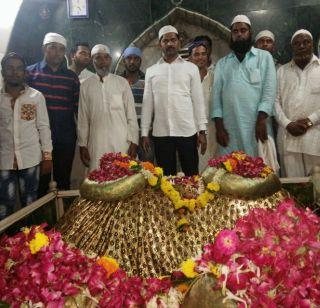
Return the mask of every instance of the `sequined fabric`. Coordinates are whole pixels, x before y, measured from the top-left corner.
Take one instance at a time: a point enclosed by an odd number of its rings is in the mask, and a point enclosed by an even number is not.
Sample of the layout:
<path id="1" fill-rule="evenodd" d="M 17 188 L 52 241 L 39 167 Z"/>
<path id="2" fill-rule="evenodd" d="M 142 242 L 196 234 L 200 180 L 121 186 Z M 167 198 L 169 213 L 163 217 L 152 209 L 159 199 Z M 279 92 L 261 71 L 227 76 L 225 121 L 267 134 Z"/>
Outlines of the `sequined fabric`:
<path id="1" fill-rule="evenodd" d="M 176 228 L 178 217 L 174 212 L 172 202 L 160 191 L 155 191 L 149 187 L 127 199 L 116 202 L 98 201 L 94 202 L 81 198 L 75 201 L 69 210 L 59 222 L 57 228 L 62 234 L 65 240 L 88 253 L 93 252 L 101 256 L 106 255 L 113 257 L 119 262 L 121 267 L 130 275 L 138 275 L 144 277 L 167 275 L 179 267 L 182 261 L 199 253 L 203 245 L 213 240 L 215 234 L 223 228 L 232 228 L 236 220 L 247 213 L 251 208 L 274 208 L 287 194 L 281 191 L 267 198 L 254 200 L 243 200 L 219 195 L 204 208 L 200 208 L 186 216 L 190 223 L 189 232 L 179 232 Z"/>

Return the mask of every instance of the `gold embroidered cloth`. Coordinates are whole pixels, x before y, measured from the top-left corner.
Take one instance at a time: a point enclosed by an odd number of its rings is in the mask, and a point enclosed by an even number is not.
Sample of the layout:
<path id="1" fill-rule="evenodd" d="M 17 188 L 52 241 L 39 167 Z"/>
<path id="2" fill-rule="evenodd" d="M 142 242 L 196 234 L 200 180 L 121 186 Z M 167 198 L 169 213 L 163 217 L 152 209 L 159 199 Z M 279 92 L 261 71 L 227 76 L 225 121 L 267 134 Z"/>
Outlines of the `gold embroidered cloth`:
<path id="1" fill-rule="evenodd" d="M 180 266 L 181 262 L 200 253 L 203 245 L 213 241 L 215 233 L 225 228 L 232 228 L 236 220 L 247 213 L 251 208 L 274 208 L 288 194 L 284 191 L 280 191 L 267 198 L 252 200 L 243 200 L 221 195 L 217 195 L 205 208 L 199 208 L 194 213 L 190 213 L 185 216 L 191 224 L 188 232 L 177 232 L 176 224 L 179 219 L 170 200 L 160 191 L 156 191 L 148 187 L 125 200 L 109 202 L 105 201 L 89 201 L 83 198 L 76 199 L 69 210 L 59 222 L 57 228 L 62 234 L 64 239 L 70 243 L 74 243 L 79 248 L 88 253 L 94 252 L 100 256 L 105 255 L 115 258 L 123 269 L 130 275 L 138 275 L 144 277 L 167 275 Z"/>

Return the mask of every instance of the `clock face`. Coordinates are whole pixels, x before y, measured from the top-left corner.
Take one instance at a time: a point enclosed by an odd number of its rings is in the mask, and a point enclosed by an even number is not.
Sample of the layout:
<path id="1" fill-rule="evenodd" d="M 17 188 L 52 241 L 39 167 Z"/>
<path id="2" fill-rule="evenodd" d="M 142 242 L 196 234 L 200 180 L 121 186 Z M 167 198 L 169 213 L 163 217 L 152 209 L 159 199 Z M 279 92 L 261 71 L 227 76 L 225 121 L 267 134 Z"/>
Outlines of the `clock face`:
<path id="1" fill-rule="evenodd" d="M 68 4 L 69 16 L 78 18 L 81 17 L 88 17 L 88 1 L 86 0 L 68 0 Z"/>

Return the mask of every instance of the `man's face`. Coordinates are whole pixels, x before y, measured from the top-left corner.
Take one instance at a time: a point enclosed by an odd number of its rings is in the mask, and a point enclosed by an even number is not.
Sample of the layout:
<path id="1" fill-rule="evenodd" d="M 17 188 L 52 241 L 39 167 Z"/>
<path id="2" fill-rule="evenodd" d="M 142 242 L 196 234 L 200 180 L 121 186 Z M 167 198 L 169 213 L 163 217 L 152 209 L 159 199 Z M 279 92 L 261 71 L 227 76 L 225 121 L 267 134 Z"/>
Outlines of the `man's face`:
<path id="1" fill-rule="evenodd" d="M 12 86 L 19 86 L 23 84 L 25 80 L 26 74 L 25 67 L 23 63 L 20 59 L 12 58 L 8 60 L 7 60 L 3 68 L 2 69 L 2 75 L 5 82 L 6 83 Z"/>
<path id="2" fill-rule="evenodd" d="M 172 57 L 178 55 L 178 52 L 180 48 L 180 42 L 178 37 L 176 33 L 167 33 L 163 35 L 160 41 L 160 47 L 165 57 Z"/>
<path id="3" fill-rule="evenodd" d="M 90 63 L 91 62 L 90 49 L 86 46 L 81 46 L 81 45 L 77 47 L 77 51 L 76 52 L 73 56 L 72 58 L 76 65 L 87 67 Z"/>
<path id="4" fill-rule="evenodd" d="M 124 60 L 125 67 L 127 71 L 132 72 L 132 73 L 135 72 L 139 71 L 141 64 L 141 58 L 135 55 L 128 55 Z"/>
<path id="5" fill-rule="evenodd" d="M 268 51 L 272 54 L 274 52 L 275 46 L 274 41 L 269 37 L 265 37 L 267 36 L 263 37 L 262 37 L 257 40 L 256 45 L 257 48 L 260 49 Z"/>
<path id="6" fill-rule="evenodd" d="M 60 65 L 63 63 L 66 50 L 65 46 L 59 43 L 54 43 L 56 42 L 47 44 L 43 47 L 44 57 L 44 58 L 47 62 L 47 63 L 55 66 Z"/>
<path id="7" fill-rule="evenodd" d="M 313 41 L 311 37 L 309 35 L 305 34 L 299 34 L 294 38 L 292 42 L 293 56 L 295 60 L 301 61 L 305 61 L 310 60 L 311 57 L 313 53 Z"/>
<path id="8" fill-rule="evenodd" d="M 199 69 L 206 68 L 208 63 L 208 57 L 207 50 L 204 46 L 200 45 L 200 46 L 193 48 L 192 51 L 191 55 L 189 56 L 189 60 L 196 65 L 197 65 Z"/>
<path id="9" fill-rule="evenodd" d="M 250 28 L 248 24 L 242 22 L 238 22 L 238 23 L 233 24 L 231 31 L 231 37 L 233 42 L 239 42 L 248 40 L 251 36 Z"/>
<path id="10" fill-rule="evenodd" d="M 94 55 L 93 54 L 92 60 L 93 58 L 93 64 L 96 71 L 100 76 L 104 76 L 108 74 L 112 60 L 111 56 L 109 54 L 103 53 L 98 53 Z"/>

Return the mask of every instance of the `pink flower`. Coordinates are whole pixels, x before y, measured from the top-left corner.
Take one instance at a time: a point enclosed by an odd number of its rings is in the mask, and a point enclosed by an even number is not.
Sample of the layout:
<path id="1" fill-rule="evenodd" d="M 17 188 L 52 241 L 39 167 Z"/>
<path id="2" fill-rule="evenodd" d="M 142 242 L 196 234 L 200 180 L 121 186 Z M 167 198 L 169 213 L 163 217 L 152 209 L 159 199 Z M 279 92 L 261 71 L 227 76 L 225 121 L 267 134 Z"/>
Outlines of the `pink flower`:
<path id="1" fill-rule="evenodd" d="M 231 230 L 222 230 L 218 235 L 215 240 L 214 242 L 214 246 L 213 251 L 214 249 L 214 255 L 218 257 L 218 258 L 223 257 L 221 256 L 227 257 L 231 256 L 237 250 L 239 243 L 239 239 L 235 231 Z"/>

